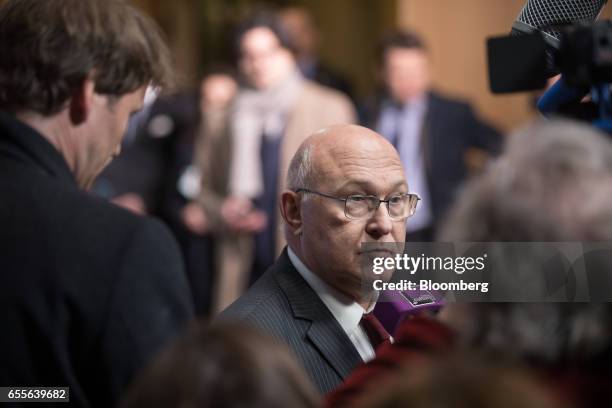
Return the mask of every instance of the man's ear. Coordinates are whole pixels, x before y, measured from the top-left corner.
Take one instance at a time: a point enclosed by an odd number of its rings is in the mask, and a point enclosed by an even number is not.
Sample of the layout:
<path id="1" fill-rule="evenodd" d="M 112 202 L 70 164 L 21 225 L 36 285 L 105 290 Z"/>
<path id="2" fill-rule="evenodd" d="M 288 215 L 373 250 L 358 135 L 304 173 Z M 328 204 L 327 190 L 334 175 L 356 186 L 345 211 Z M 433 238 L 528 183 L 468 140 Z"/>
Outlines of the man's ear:
<path id="1" fill-rule="evenodd" d="M 282 218 L 289 227 L 291 231 L 294 235 L 300 235 L 302 230 L 301 200 L 299 194 L 288 190 L 281 193 L 280 204 L 280 210 Z"/>
<path id="2" fill-rule="evenodd" d="M 79 86 L 79 87 L 75 89 L 70 99 L 69 109 L 70 119 L 74 125 L 79 125 L 86 121 L 90 114 L 94 101 L 95 85 L 90 74 Z"/>

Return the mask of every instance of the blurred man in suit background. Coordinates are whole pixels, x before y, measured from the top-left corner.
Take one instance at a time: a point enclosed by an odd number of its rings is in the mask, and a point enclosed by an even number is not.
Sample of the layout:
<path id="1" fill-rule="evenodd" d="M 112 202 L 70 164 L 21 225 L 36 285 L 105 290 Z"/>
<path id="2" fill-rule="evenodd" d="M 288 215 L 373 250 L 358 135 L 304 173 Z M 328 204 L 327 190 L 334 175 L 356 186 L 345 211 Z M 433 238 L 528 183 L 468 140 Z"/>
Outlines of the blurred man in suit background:
<path id="1" fill-rule="evenodd" d="M 285 242 L 280 232 L 277 197 L 284 184 L 284 179 L 291 158 L 303 140 L 317 129 L 337 123 L 353 123 L 356 118 L 352 104 L 345 95 L 305 79 L 298 69 L 289 37 L 274 14 L 262 13 L 245 20 L 239 28 L 236 38 L 236 50 L 244 82 L 237 96 L 229 118 L 226 137 L 219 137 L 215 149 L 210 156 L 212 161 L 207 167 L 214 170 L 215 180 L 207 180 L 213 173 L 203 174 L 203 189 L 199 201 L 205 209 L 208 220 L 221 238 L 216 249 L 218 253 L 217 308 L 221 310 L 238 297 L 249 283 L 257 279 L 274 261 Z M 211 183 L 223 184 L 225 191 L 210 187 Z"/>
<path id="2" fill-rule="evenodd" d="M 496 130 L 478 119 L 467 103 L 446 97 L 431 89 L 429 59 L 425 44 L 416 33 L 406 31 L 388 34 L 381 43 L 380 54 L 385 93 L 366 102 L 361 110 L 362 123 L 382 134 L 396 147 L 411 181 L 411 187 L 422 199 L 419 212 L 410 221 L 407 227 L 409 241 L 431 241 L 438 224 L 451 203 L 459 186 L 472 170 L 477 170 L 482 167 L 487 155 L 498 151 L 501 139 Z"/>

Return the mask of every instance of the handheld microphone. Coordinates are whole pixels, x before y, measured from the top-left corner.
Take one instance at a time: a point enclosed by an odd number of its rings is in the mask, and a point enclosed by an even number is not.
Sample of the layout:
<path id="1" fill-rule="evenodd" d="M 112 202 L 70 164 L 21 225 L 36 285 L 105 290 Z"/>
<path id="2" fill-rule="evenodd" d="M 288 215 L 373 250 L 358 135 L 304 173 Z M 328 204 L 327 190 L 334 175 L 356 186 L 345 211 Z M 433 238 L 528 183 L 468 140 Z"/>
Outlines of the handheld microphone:
<path id="1" fill-rule="evenodd" d="M 579 23 L 590 23 L 594 22 L 607 2 L 607 0 L 528 0 L 521 10 L 517 18 L 512 27 L 512 34 L 516 35 L 527 34 L 531 34 L 537 31 L 542 32 L 546 41 L 555 48 L 559 48 L 559 42 L 561 37 L 561 33 L 557 28 L 561 26 Z"/>
<path id="2" fill-rule="evenodd" d="M 404 291 L 381 291 L 377 304 L 373 312 L 388 332 L 393 334 L 401 322 L 409 316 L 417 314 L 422 311 L 430 311 L 436 313 L 443 307 L 444 301 L 439 294 L 424 290 L 415 290 L 413 291 L 408 290 Z"/>

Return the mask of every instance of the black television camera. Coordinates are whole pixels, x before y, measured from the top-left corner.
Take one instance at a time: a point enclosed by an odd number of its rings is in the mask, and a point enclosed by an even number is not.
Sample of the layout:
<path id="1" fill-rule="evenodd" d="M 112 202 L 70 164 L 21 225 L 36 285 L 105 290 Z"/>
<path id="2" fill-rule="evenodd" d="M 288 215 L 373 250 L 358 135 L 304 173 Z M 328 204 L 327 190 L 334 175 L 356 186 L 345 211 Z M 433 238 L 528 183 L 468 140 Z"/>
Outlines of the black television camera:
<path id="1" fill-rule="evenodd" d="M 521 11 L 509 36 L 491 38 L 487 40 L 490 88 L 493 93 L 505 93 L 541 89 L 545 87 L 549 78 L 561 73 L 561 78 L 539 99 L 538 108 L 544 114 L 559 114 L 593 122 L 597 126 L 612 132 L 612 98 L 610 89 L 612 82 L 612 21 L 595 21 L 608 0 L 529 0 Z"/>

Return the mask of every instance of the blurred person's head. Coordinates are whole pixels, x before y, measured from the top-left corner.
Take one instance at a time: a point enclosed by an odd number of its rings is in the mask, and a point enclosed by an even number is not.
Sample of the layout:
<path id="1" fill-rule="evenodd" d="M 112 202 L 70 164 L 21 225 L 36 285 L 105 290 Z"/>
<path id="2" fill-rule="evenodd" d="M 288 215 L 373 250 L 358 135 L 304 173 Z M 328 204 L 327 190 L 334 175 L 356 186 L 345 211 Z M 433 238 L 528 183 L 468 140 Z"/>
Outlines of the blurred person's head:
<path id="1" fill-rule="evenodd" d="M 380 45 L 380 57 L 382 61 L 382 73 L 384 82 L 391 97 L 398 103 L 406 103 L 423 96 L 430 89 L 430 71 L 428 54 L 423 41 L 416 33 L 409 31 L 398 31 L 385 36 Z"/>
<path id="2" fill-rule="evenodd" d="M 363 296 L 360 258 L 363 254 L 362 244 L 375 243 L 405 242 L 405 219 L 410 215 L 392 218 L 385 203 L 368 211 L 368 199 L 362 196 L 373 196 L 379 199 L 395 198 L 391 209 L 411 209 L 410 205 L 416 203 L 404 196 L 409 191 L 401 162 L 395 149 L 380 135 L 368 129 L 353 125 L 337 125 L 320 131 L 309 137 L 300 147 L 291 161 L 287 179 L 288 189 L 281 195 L 281 211 L 285 224 L 285 234 L 290 247 L 313 273 L 339 291 L 359 302 L 368 302 Z M 353 210 L 358 207 L 366 210 L 356 215 Z M 357 197 L 347 201 L 352 195 Z M 385 257 L 390 254 L 378 254 Z M 322 196 L 328 195 L 336 198 Z"/>
<path id="3" fill-rule="evenodd" d="M 612 241 L 612 145 L 607 137 L 589 126 L 564 120 L 538 122 L 510 136 L 505 151 L 484 175 L 472 180 L 463 191 L 455 208 L 451 211 L 440 236 L 441 241 L 470 242 L 511 242 Z M 591 358 L 612 345 L 612 331 L 608 329 L 612 314 L 610 308 L 588 303 L 492 303 L 449 305 L 440 316 L 458 331 L 463 343 L 516 355 L 529 360 L 556 364 Z M 550 276 L 546 267 L 537 257 L 539 252 L 535 249 L 528 252 L 524 250 L 501 272 L 511 278 L 524 279 L 532 286 L 548 287 Z"/>
<path id="4" fill-rule="evenodd" d="M 170 407 L 193 408 L 218 407 L 317 407 L 319 402 L 314 389 L 303 370 L 285 345 L 251 328 L 235 324 L 220 323 L 210 326 L 198 324 L 161 353 L 158 357 L 141 375 L 131 387 L 120 407 L 127 408 L 165 408 Z"/>
<path id="5" fill-rule="evenodd" d="M 222 110 L 228 107 L 236 94 L 238 86 L 234 73 L 228 68 L 222 67 L 207 70 L 200 83 L 201 108 L 205 111 L 208 110 Z"/>
<path id="6" fill-rule="evenodd" d="M 317 53 L 318 39 L 318 34 L 316 26 L 310 13 L 306 8 L 295 6 L 283 8 L 280 12 L 281 21 L 292 40 L 298 59 L 303 58 L 311 58 Z"/>
<path id="7" fill-rule="evenodd" d="M 375 407 L 398 408 L 407 406 L 418 408 L 440 407 L 467 408 L 477 407 L 484 408 L 510 408 L 518 406 L 536 408 L 555 408 L 568 406 L 555 396 L 549 388 L 527 369 L 513 364 L 509 361 L 490 360 L 478 355 L 466 354 L 437 357 L 432 361 L 406 365 L 384 381 L 377 382 L 365 390 L 362 397 L 352 405 L 357 408 Z"/>
<path id="8" fill-rule="evenodd" d="M 7 111 L 37 130 L 61 152 L 81 187 L 89 187 L 95 178 L 119 151 L 129 115 L 142 107 L 145 90 L 149 84 L 164 86 L 170 82 L 170 60 L 168 50 L 156 25 L 133 7 L 120 0 L 9 0 L 0 9 L 0 110 Z"/>
<path id="9" fill-rule="evenodd" d="M 442 232 L 442 239 L 449 241 L 515 241 L 519 242 L 566 241 L 603 241 L 612 240 L 612 203 L 609 199 L 612 186 L 612 145 L 607 137 L 589 126 L 565 120 L 538 122 L 508 137 L 508 141 L 503 155 L 495 161 L 484 175 L 470 183 L 463 191 Z"/>
<path id="10" fill-rule="evenodd" d="M 288 35 L 275 14 L 261 13 L 245 21 L 238 31 L 237 40 L 237 45 L 239 57 L 239 66 L 242 73 L 251 86 L 260 90 L 264 90 L 278 86 L 296 70 L 296 65 L 292 50 L 292 46 Z"/>

